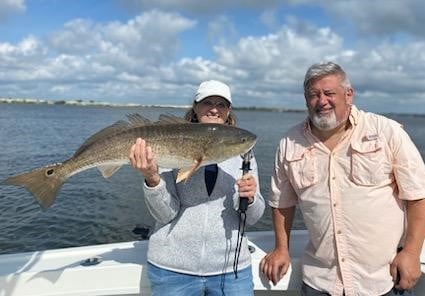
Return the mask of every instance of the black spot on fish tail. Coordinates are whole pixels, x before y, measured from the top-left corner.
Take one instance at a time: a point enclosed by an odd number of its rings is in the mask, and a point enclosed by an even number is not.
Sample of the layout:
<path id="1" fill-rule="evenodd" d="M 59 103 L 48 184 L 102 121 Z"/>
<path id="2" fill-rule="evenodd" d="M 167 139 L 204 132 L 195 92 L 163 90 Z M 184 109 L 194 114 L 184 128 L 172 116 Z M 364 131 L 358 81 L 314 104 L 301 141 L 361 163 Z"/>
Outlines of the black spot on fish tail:
<path id="1" fill-rule="evenodd" d="M 59 191 L 66 179 L 65 177 L 61 177 L 56 174 L 56 169 L 63 164 L 54 164 L 48 166 L 39 168 L 16 176 L 13 176 L 1 182 L 1 184 L 13 185 L 18 186 L 22 186 L 26 188 L 29 192 L 33 194 L 36 199 L 43 208 L 46 209 L 51 206 L 54 202 Z"/>

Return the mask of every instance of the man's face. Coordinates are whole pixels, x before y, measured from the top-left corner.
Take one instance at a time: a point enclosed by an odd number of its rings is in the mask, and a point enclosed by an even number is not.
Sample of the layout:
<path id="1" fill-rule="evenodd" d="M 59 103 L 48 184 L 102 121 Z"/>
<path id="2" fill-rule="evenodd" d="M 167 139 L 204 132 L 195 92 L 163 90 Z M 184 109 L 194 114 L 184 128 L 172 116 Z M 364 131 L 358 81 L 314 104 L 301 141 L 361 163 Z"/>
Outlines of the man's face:
<path id="1" fill-rule="evenodd" d="M 305 91 L 305 97 L 310 119 L 315 127 L 321 130 L 327 131 L 332 130 L 344 123 L 345 123 L 348 118 L 350 111 L 350 107 L 352 103 L 353 94 L 353 90 L 350 88 L 347 89 L 341 86 L 341 77 L 337 75 L 328 75 L 315 81 L 311 84 L 309 89 Z"/>

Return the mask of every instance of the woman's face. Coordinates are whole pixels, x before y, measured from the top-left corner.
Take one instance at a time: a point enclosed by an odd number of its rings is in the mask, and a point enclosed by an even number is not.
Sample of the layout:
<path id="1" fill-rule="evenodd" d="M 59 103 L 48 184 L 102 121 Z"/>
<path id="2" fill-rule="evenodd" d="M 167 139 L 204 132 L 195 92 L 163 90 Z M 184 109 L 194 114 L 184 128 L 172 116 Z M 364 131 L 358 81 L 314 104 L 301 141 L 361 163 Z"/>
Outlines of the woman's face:
<path id="1" fill-rule="evenodd" d="M 218 123 L 222 124 L 226 122 L 230 112 L 231 107 L 228 101 L 221 97 L 217 96 L 212 96 L 204 99 L 198 103 L 196 103 L 194 107 L 194 111 L 196 115 L 199 122 L 202 123 Z"/>

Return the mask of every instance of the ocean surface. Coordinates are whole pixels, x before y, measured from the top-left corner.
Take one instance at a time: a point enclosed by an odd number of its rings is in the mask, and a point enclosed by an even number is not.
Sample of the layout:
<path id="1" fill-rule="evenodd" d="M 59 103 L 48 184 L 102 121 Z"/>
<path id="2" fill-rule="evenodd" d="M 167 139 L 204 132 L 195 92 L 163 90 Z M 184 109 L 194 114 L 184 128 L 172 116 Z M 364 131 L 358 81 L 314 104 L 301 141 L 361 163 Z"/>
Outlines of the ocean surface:
<path id="1" fill-rule="evenodd" d="M 0 254 L 128 241 L 140 239 L 139 235 L 132 233 L 135 227 L 151 227 L 154 223 L 145 206 L 141 187 L 143 178 L 129 166 L 124 166 L 109 180 L 104 179 L 97 169 L 91 169 L 73 176 L 63 186 L 54 205 L 46 210 L 42 210 L 31 194 L 22 188 L 13 186 L 0 186 Z M 70 157 L 89 136 L 108 125 L 125 118 L 126 114 L 138 112 L 154 121 L 162 113 L 170 113 L 181 116 L 185 113 L 185 109 L 171 108 L 139 107 L 109 107 L 54 105 L 0 104 L 0 180 L 31 169 L 53 163 L 63 161 Z M 305 112 L 279 112 L 251 110 L 235 110 L 239 126 L 255 133 L 258 137 L 255 153 L 259 167 L 261 191 L 264 197 L 268 197 L 275 150 L 281 137 L 287 129 L 305 118 Z M 425 153 L 425 116 L 386 114 L 403 124 L 424 157 Z M 262 219 L 247 230 L 272 230 L 269 208 Z M 302 219 L 297 213 L 294 228 L 299 229 L 305 228 Z"/>

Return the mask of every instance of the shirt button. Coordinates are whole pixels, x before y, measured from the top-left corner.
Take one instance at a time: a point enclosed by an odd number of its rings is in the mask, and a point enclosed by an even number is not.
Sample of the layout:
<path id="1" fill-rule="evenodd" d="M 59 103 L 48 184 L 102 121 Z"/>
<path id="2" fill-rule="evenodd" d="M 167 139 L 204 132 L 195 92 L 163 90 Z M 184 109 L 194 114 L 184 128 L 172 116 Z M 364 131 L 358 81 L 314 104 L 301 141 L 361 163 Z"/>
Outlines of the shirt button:
<path id="1" fill-rule="evenodd" d="M 343 231 L 339 230 L 338 229 L 337 234 L 341 234 L 342 232 Z"/>
<path id="2" fill-rule="evenodd" d="M 333 206 L 336 207 L 337 203 L 333 203 Z"/>
<path id="3" fill-rule="evenodd" d="M 342 257 L 341 262 L 345 262 L 345 258 L 343 258 Z"/>

